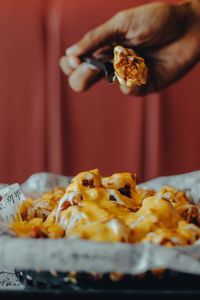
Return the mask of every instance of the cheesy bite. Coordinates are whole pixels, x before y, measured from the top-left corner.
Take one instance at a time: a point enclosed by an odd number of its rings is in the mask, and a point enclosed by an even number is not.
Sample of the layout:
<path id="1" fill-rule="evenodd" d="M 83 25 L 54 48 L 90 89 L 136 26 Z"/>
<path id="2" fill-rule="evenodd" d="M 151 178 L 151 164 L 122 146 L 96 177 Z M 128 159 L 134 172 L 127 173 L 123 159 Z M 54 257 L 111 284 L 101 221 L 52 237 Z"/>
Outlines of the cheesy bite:
<path id="1" fill-rule="evenodd" d="M 147 80 L 147 67 L 143 58 L 138 56 L 136 56 L 135 52 L 131 49 L 127 49 L 119 45 L 114 48 L 114 59 L 113 66 L 115 71 L 115 75 L 121 85 L 127 85 L 125 86 L 131 87 L 134 85 L 139 85 L 146 84 Z"/>
<path id="2" fill-rule="evenodd" d="M 137 186 L 136 181 L 136 175 L 129 173 L 116 173 L 109 177 L 103 177 L 98 169 L 79 173 L 66 188 L 57 187 L 46 193 L 37 199 L 28 199 L 22 203 L 19 209 L 20 218 L 16 218 L 16 221 L 12 224 L 11 228 L 16 235 L 20 237 L 45 238 L 77 238 L 91 240 L 98 242 L 123 242 L 132 244 L 146 241 L 163 245 L 169 247 L 179 245 L 186 246 L 195 243 L 200 237 L 200 224 L 199 209 L 198 205 L 192 204 L 184 191 L 179 191 L 173 187 L 169 186 L 164 187 L 156 192 L 152 190 L 145 190 Z"/>

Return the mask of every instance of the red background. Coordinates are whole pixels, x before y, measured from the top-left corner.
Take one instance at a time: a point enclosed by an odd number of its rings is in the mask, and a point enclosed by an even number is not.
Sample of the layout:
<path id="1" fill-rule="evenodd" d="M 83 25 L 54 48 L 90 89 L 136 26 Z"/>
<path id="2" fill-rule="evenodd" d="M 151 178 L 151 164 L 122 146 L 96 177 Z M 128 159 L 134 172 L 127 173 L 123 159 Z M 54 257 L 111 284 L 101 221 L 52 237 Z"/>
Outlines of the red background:
<path id="1" fill-rule="evenodd" d="M 141 98 L 137 98 L 121 94 L 119 90 L 102 81 L 84 93 L 75 93 L 69 88 L 66 77 L 61 72 L 58 62 L 65 49 L 81 38 L 84 33 L 105 21 L 120 10 L 151 1 L 111 0 L 102 1 L 82 0 L 0 0 L 0 182 L 22 182 L 34 172 L 47 171 L 71 176 L 81 171 L 98 167 L 104 176 L 120 171 L 136 172 L 139 177 L 144 180 L 163 175 L 177 174 L 200 169 L 200 69 L 198 65 L 187 75 L 177 83 L 159 94 L 154 94 Z"/>

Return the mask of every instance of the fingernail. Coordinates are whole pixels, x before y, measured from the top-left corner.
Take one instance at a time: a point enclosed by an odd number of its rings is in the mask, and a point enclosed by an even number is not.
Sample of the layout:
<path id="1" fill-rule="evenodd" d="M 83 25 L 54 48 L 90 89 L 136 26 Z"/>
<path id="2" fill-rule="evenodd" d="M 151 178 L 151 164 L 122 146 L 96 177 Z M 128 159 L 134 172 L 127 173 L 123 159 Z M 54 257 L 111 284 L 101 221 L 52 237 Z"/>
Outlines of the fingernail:
<path id="1" fill-rule="evenodd" d="M 72 70 L 71 71 L 71 67 L 70 69 L 66 64 L 66 60 L 65 62 L 66 58 L 64 57 L 62 57 L 59 62 L 59 64 L 63 72 L 67 75 L 69 75 Z"/>
<path id="2" fill-rule="evenodd" d="M 79 47 L 76 45 L 71 46 L 70 48 L 66 49 L 65 53 L 67 54 L 65 55 L 73 55 L 75 54 L 79 51 Z"/>
<path id="3" fill-rule="evenodd" d="M 77 68 L 79 66 L 80 62 L 78 58 L 71 56 L 69 56 L 68 59 L 68 61 L 71 67 L 73 68 Z"/>

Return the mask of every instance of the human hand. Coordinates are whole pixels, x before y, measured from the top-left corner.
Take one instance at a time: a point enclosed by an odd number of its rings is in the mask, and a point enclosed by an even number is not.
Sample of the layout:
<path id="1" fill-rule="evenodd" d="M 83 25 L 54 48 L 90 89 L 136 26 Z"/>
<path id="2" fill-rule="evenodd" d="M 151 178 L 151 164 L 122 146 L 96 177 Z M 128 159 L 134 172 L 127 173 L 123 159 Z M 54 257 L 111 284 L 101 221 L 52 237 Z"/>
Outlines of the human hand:
<path id="1" fill-rule="evenodd" d="M 122 11 L 117 14 L 105 23 L 87 33 L 84 37 L 73 46 L 66 50 L 66 56 L 62 57 L 60 61 L 60 65 L 65 74 L 69 76 L 69 84 L 74 91 L 83 91 L 87 89 L 102 77 L 101 70 L 81 61 L 79 56 L 91 54 L 97 57 L 108 57 L 113 58 L 113 47 L 118 44 L 131 48 L 140 56 L 144 58 L 148 67 L 148 79 L 145 85 L 129 87 L 124 85 L 120 85 L 122 92 L 139 96 L 154 92 L 158 92 L 175 82 L 191 69 L 200 60 L 200 0 L 191 0 L 180 4 L 153 3 Z"/>

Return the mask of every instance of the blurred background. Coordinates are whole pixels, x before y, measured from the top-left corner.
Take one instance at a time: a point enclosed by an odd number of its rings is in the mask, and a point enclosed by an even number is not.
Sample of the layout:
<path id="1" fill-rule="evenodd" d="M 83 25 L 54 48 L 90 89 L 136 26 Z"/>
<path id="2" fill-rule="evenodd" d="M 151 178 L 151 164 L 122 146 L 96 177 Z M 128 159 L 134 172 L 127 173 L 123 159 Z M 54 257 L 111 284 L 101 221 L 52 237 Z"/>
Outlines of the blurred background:
<path id="1" fill-rule="evenodd" d="M 124 95 L 116 88 L 111 86 L 103 80 L 84 93 L 75 93 L 69 88 L 67 79 L 62 73 L 59 66 L 59 57 L 64 54 L 65 49 L 81 38 L 84 33 L 105 21 L 120 10 L 153 1 L 131 0 L 103 0 L 99 1 L 87 0 L 0 0 L 0 183 L 24 182 L 32 173 L 45 171 L 72 176 L 79 172 L 95 168 L 99 168 L 103 176 L 107 176 L 115 172 L 127 171 L 136 173 L 142 181 L 163 175 L 177 174 L 200 169 L 200 86 L 199 82 L 200 74 L 199 64 L 181 80 L 161 93 L 140 98 Z"/>

